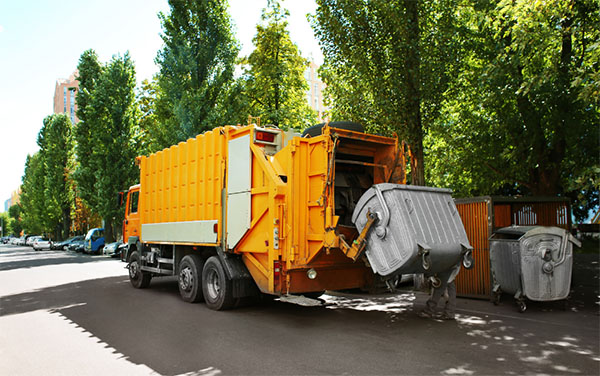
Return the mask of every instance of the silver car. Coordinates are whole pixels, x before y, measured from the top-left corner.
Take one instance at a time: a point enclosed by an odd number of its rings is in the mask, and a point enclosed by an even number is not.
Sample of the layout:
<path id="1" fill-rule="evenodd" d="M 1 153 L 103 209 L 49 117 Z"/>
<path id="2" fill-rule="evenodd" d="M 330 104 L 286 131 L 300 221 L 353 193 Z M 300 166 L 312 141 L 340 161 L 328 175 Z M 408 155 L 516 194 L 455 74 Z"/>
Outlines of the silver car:
<path id="1" fill-rule="evenodd" d="M 38 237 L 34 240 L 33 244 L 33 248 L 35 251 L 44 250 L 50 250 L 51 245 L 51 241 L 47 238 L 43 237 Z"/>

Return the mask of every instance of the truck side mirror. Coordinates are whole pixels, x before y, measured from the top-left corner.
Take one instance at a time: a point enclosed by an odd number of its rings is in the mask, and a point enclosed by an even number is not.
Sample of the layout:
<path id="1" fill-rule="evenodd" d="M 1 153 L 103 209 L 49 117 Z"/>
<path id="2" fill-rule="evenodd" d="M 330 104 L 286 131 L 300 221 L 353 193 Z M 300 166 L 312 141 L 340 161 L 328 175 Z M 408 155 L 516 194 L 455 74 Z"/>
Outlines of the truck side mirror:
<path id="1" fill-rule="evenodd" d="M 124 201 L 125 193 L 124 191 L 120 191 L 119 193 L 118 191 L 118 206 L 121 207 L 123 205 Z"/>

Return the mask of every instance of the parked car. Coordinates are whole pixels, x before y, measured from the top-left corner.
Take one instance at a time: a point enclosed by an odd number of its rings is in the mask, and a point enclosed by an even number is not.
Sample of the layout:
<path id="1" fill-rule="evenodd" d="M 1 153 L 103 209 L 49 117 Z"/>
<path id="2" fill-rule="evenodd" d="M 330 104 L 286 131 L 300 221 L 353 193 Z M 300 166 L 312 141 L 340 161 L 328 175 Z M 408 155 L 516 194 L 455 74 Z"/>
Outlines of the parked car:
<path id="1" fill-rule="evenodd" d="M 95 228 L 88 231 L 85 238 L 84 243 L 84 249 L 85 253 L 94 254 L 102 254 L 102 250 L 105 244 L 104 233 L 104 228 Z"/>
<path id="2" fill-rule="evenodd" d="M 45 249 L 50 250 L 52 242 L 46 237 L 37 237 L 34 241 L 32 246 L 35 251 L 43 250 Z"/>
<path id="3" fill-rule="evenodd" d="M 26 243 L 28 235 L 24 235 L 20 237 L 17 243 L 17 245 L 23 246 L 27 244 Z"/>
<path id="4" fill-rule="evenodd" d="M 83 238 L 81 239 L 75 240 L 68 245 L 67 248 L 70 251 L 77 252 L 77 253 L 85 251 L 84 250 L 84 240 Z"/>
<path id="5" fill-rule="evenodd" d="M 18 245 L 20 240 L 21 239 L 17 237 L 13 237 L 15 238 L 12 238 L 10 244 L 13 245 Z"/>
<path id="6" fill-rule="evenodd" d="M 68 250 L 68 246 L 74 242 L 75 241 L 84 239 L 84 235 L 80 235 L 78 236 L 74 236 L 68 239 L 58 242 L 53 242 L 51 246 L 52 251 L 53 250 L 62 250 L 66 251 Z"/>
<path id="7" fill-rule="evenodd" d="M 42 237 L 40 236 L 28 236 L 26 240 L 25 245 L 33 247 L 33 242 Z"/>
<path id="8" fill-rule="evenodd" d="M 110 243 L 106 245 L 105 246 L 103 251 L 105 255 L 113 257 L 120 257 L 122 249 L 125 248 L 126 245 L 119 241 L 111 243 Z"/>

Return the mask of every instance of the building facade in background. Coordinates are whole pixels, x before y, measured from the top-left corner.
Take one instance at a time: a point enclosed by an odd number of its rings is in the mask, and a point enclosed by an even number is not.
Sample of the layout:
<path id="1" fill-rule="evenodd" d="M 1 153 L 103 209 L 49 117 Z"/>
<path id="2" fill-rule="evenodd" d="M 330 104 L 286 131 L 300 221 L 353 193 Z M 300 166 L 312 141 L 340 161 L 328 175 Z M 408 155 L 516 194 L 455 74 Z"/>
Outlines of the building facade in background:
<path id="1" fill-rule="evenodd" d="M 19 203 L 20 201 L 20 188 L 17 190 L 12 192 L 10 198 L 4 202 L 4 212 L 8 212 L 9 208 L 14 205 Z"/>
<path id="2" fill-rule="evenodd" d="M 56 81 L 54 97 L 54 113 L 65 113 L 70 119 L 73 124 L 77 124 L 78 120 L 76 114 L 77 108 L 76 99 L 76 95 L 79 85 L 77 78 L 78 72 L 76 71 L 67 79 L 59 79 Z"/>
<path id="3" fill-rule="evenodd" d="M 304 74 L 310 89 L 306 92 L 308 104 L 317 112 L 319 122 L 329 121 L 329 108 L 324 105 L 323 97 L 322 93 L 326 86 L 319 77 L 317 71 L 319 67 L 318 65 L 311 61 L 306 69 Z"/>

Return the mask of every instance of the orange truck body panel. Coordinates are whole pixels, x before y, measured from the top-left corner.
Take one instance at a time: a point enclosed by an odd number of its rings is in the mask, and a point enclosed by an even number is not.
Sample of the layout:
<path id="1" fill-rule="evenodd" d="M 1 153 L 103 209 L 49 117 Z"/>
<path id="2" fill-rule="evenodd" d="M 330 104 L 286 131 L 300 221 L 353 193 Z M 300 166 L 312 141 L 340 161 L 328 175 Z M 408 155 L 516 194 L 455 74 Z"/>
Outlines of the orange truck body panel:
<path id="1" fill-rule="evenodd" d="M 358 234 L 348 218 L 353 213 L 340 201 L 360 185 L 365 190 L 374 184 L 386 182 L 405 184 L 405 171 L 404 147 L 397 139 L 325 127 L 322 135 L 310 138 L 295 137 L 278 129 L 249 126 L 220 127 L 146 157 L 138 157 L 140 172 L 139 232 L 143 244 L 173 244 L 197 247 L 221 247 L 223 251 L 241 255 L 244 263 L 260 290 L 265 293 L 282 294 L 364 287 L 372 281 L 373 273 L 363 262 L 355 262 L 346 256 L 339 247 L 341 234 L 349 244 Z M 145 239 L 145 229 L 154 229 L 153 225 L 164 226 L 174 233 L 188 225 L 200 226 L 208 234 L 207 238 L 192 240 L 181 234 L 181 240 L 162 239 L 159 232 L 154 232 L 151 239 Z M 232 223 L 248 215 L 248 221 L 241 231 L 232 227 Z M 248 173 L 248 190 L 234 188 L 234 181 L 246 179 Z M 320 278 L 310 279 L 306 274 L 309 269 L 316 270 Z M 263 135 L 275 137 L 273 141 L 261 142 Z M 360 179 L 365 180 L 363 185 L 355 182 Z M 126 234 L 134 234 L 129 227 Z"/>

